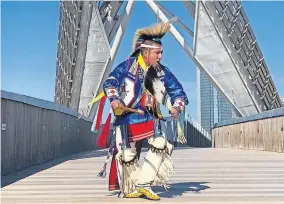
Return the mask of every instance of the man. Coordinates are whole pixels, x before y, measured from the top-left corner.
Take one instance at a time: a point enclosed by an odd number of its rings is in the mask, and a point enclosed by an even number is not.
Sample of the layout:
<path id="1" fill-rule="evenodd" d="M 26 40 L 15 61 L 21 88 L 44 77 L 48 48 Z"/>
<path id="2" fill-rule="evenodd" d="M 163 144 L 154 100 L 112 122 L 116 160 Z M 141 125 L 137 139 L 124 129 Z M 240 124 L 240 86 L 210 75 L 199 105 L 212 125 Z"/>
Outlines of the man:
<path id="1" fill-rule="evenodd" d="M 174 119 L 178 119 L 179 113 L 184 111 L 184 106 L 188 104 L 188 100 L 181 85 L 169 69 L 160 63 L 163 51 L 162 46 L 161 39 L 170 30 L 170 22 L 158 24 L 147 28 L 137 30 L 134 37 L 132 55 L 126 60 L 118 65 L 110 74 L 103 86 L 105 94 L 110 101 L 111 106 L 116 116 L 114 124 L 116 133 L 115 141 L 116 143 L 116 151 L 113 158 L 110 174 L 109 190 L 117 189 L 117 183 L 121 191 L 121 197 L 134 198 L 144 195 L 149 199 L 156 200 L 160 199 L 158 195 L 152 191 L 151 186 L 156 185 L 162 185 L 166 186 L 170 176 L 173 172 L 173 165 L 170 157 L 173 147 L 166 139 L 159 126 L 159 121 L 162 117 L 159 109 L 159 105 L 153 95 L 154 90 L 151 76 L 153 72 L 166 91 L 164 94 L 168 96 L 170 105 L 172 105 L 171 114 Z M 148 139 L 149 147 L 143 166 L 140 166 L 139 160 L 142 143 L 144 139 Z"/>

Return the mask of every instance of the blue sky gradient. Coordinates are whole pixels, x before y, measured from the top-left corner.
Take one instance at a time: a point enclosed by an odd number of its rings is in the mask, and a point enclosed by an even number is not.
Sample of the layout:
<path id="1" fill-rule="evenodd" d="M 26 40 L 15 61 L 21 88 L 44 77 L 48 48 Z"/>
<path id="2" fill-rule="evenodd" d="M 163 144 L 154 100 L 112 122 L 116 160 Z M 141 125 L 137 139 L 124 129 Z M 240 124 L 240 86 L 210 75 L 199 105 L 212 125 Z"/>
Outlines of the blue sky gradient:
<path id="1" fill-rule="evenodd" d="M 2 42 L 1 50 L 2 66 L 2 72 L 1 89 L 50 101 L 54 101 L 55 87 L 57 46 L 58 37 L 59 15 L 59 2 L 39 2 L 34 1 L 30 2 L 1 2 L 2 12 L 1 18 Z M 242 3 L 249 19 L 258 43 L 261 49 L 273 78 L 280 96 L 284 98 L 284 73 L 283 69 L 284 45 L 284 28 L 283 24 L 284 14 L 284 2 L 255 2 L 251 1 Z M 164 37 L 163 43 L 164 49 L 163 63 L 171 69 L 182 83 L 187 93 L 190 100 L 188 111 L 193 118 L 196 118 L 197 105 L 196 104 L 196 70 L 195 66 L 183 50 L 170 34 Z M 127 58 L 130 53 L 133 34 L 137 28 L 147 26 L 153 23 L 158 19 L 144 2 L 136 2 L 135 8 L 124 36 L 114 64 L 115 65 Z M 175 14 L 192 29 L 194 24 L 193 20 L 181 2 L 162 2 L 171 12 Z M 192 45 L 192 38 L 182 30 L 177 27 L 187 41 Z"/>

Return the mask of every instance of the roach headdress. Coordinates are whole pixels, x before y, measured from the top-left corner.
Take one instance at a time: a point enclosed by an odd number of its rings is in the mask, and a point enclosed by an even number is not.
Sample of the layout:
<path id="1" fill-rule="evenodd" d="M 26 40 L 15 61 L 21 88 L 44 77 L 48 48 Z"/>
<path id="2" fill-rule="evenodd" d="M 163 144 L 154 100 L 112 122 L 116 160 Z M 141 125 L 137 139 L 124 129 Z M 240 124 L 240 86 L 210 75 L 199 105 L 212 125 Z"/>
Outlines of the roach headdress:
<path id="1" fill-rule="evenodd" d="M 161 39 L 163 38 L 166 33 L 170 30 L 171 24 L 173 22 L 177 20 L 177 18 L 176 17 L 166 22 L 161 22 L 157 24 L 147 27 L 139 29 L 136 31 L 133 39 L 132 50 L 132 56 L 135 56 L 140 50 L 140 48 L 144 47 L 153 48 L 157 48 L 157 47 L 150 45 L 142 44 L 147 40 L 149 40 L 161 45 L 162 45 Z"/>

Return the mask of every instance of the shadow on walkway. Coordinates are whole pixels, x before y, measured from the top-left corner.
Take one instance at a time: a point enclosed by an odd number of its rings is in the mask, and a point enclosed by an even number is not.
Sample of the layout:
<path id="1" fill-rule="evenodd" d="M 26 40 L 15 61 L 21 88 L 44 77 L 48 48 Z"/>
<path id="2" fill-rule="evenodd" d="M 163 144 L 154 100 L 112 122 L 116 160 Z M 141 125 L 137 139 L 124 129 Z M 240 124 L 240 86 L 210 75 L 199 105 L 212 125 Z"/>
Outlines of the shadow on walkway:
<path id="1" fill-rule="evenodd" d="M 152 190 L 158 194 L 161 198 L 174 198 L 180 196 L 181 196 L 185 193 L 190 192 L 198 194 L 200 194 L 202 190 L 203 191 L 210 188 L 209 186 L 205 185 L 206 184 L 210 183 L 208 182 L 183 182 L 179 183 L 172 183 L 170 188 L 167 192 L 163 187 L 153 187 Z M 119 191 L 114 191 L 116 192 L 110 192 L 110 194 L 105 195 L 107 196 L 118 196 Z"/>
<path id="2" fill-rule="evenodd" d="M 167 192 L 164 188 L 160 187 L 154 187 L 153 190 L 158 193 L 160 197 L 165 198 L 173 198 L 178 196 L 182 196 L 184 193 L 189 192 L 197 193 L 197 194 L 211 187 L 204 185 L 208 183 L 209 182 L 182 182 L 180 183 L 172 183 L 170 188 Z"/>

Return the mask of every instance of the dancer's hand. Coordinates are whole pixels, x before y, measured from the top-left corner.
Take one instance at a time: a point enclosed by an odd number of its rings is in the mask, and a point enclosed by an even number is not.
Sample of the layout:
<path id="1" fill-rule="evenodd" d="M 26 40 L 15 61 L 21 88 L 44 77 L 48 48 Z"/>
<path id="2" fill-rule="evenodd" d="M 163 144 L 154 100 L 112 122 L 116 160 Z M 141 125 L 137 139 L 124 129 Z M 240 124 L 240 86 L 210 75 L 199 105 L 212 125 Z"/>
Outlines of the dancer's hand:
<path id="1" fill-rule="evenodd" d="M 172 108 L 171 112 L 171 116 L 172 116 L 174 120 L 178 120 L 179 113 L 178 109 L 174 108 Z"/>
<path id="2" fill-rule="evenodd" d="M 111 104 L 110 103 L 112 109 L 114 110 L 119 107 L 122 107 L 123 106 L 120 100 L 117 99 L 117 100 L 112 101 Z"/>

